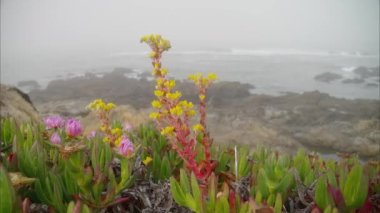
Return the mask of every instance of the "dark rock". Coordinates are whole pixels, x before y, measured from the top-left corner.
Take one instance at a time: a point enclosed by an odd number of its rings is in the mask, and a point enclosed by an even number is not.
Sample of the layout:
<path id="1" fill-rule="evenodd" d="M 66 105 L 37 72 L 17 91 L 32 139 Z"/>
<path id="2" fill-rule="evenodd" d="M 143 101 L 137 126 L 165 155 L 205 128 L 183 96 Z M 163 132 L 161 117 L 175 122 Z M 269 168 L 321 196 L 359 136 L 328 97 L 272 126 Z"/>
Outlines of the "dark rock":
<path id="1" fill-rule="evenodd" d="M 379 67 L 370 68 L 364 67 L 359 67 L 354 70 L 354 73 L 358 75 L 359 77 L 364 79 L 372 77 L 378 77 L 379 75 Z"/>
<path id="2" fill-rule="evenodd" d="M 339 79 L 343 78 L 342 77 L 342 75 L 337 74 L 329 72 L 326 72 L 315 76 L 314 79 L 318 81 L 325 82 L 329 83 L 329 82 Z"/>
<path id="3" fill-rule="evenodd" d="M 342 83 L 349 84 L 360 84 L 365 82 L 366 81 L 362 78 L 355 78 L 353 79 L 346 79 L 342 81 Z"/>
<path id="4" fill-rule="evenodd" d="M 132 72 L 134 71 L 128 68 L 119 67 L 115 67 L 117 68 L 114 68 L 113 73 L 124 74 L 134 73 Z"/>
<path id="5" fill-rule="evenodd" d="M 379 87 L 379 84 L 375 83 L 368 83 L 367 82 L 366 87 L 376 88 L 374 87 Z"/>

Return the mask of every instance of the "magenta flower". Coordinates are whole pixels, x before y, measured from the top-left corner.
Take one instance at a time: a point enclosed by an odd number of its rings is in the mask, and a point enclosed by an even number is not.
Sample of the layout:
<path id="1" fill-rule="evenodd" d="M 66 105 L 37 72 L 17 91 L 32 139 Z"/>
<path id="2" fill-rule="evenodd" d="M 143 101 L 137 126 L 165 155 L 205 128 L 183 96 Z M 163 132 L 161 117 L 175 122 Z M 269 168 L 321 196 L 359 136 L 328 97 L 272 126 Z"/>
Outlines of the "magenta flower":
<path id="1" fill-rule="evenodd" d="M 131 155 L 134 151 L 134 147 L 132 143 L 127 136 L 123 135 L 123 137 L 121 143 L 119 147 L 119 151 L 122 155 L 127 156 Z"/>
<path id="2" fill-rule="evenodd" d="M 50 139 L 51 143 L 56 144 L 60 144 L 61 143 L 61 139 L 59 134 L 56 132 L 55 132 L 51 135 Z"/>
<path id="3" fill-rule="evenodd" d="M 68 120 L 67 119 L 66 126 L 66 132 L 69 137 L 76 137 L 82 134 L 82 128 L 80 123 L 79 120 L 72 118 Z"/>
<path id="4" fill-rule="evenodd" d="M 62 117 L 55 115 L 51 115 L 53 116 L 49 116 L 44 119 L 44 124 L 45 122 L 46 129 L 54 129 L 63 127 L 65 125 L 65 121 Z"/>

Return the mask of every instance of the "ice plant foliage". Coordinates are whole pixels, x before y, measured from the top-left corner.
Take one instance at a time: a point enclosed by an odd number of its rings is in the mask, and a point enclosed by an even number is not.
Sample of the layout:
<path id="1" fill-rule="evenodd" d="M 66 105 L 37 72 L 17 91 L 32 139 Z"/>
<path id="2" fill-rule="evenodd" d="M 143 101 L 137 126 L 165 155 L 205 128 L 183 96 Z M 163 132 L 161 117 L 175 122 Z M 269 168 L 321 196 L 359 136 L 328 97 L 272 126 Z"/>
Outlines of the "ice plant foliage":
<path id="1" fill-rule="evenodd" d="M 152 105 L 157 111 L 150 113 L 150 118 L 154 119 L 161 130 L 161 134 L 165 136 L 171 141 L 173 149 L 176 150 L 179 155 L 184 161 L 187 168 L 194 173 L 197 179 L 204 181 L 207 179 L 215 167 L 215 165 L 211 159 L 210 148 L 211 140 L 207 131 L 205 122 L 206 112 L 206 104 L 205 100 L 207 88 L 216 78 L 216 74 L 210 74 L 206 79 L 199 74 L 190 77 L 191 80 L 194 81 L 199 90 L 200 104 L 199 110 L 200 114 L 200 122 L 191 129 L 190 120 L 195 114 L 193 103 L 185 100 L 181 100 L 182 95 L 180 91 L 174 89 L 176 85 L 175 80 L 167 78 L 168 69 L 162 67 L 161 60 L 163 52 L 168 51 L 171 47 L 170 42 L 159 35 L 146 35 L 141 38 L 141 42 L 148 44 L 152 51 L 149 56 L 152 60 L 153 69 L 152 73 L 156 81 L 156 85 L 154 93 L 156 99 L 152 101 Z M 200 142 L 203 148 L 204 156 L 200 163 L 195 160 L 198 152 L 197 148 L 198 138 L 200 138 Z"/>

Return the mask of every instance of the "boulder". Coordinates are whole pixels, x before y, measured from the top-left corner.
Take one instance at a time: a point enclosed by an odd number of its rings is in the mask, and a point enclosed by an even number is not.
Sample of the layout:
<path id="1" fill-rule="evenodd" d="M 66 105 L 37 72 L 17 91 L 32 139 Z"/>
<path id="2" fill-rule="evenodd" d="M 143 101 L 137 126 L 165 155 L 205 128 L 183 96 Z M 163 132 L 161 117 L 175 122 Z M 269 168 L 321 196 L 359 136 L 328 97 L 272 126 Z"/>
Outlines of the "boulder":
<path id="1" fill-rule="evenodd" d="M 40 117 L 38 112 L 32 103 L 28 95 L 24 93 L 20 90 L 15 87 L 8 86 L 4 85 L 0 85 L 0 107 L 1 117 L 11 116 L 15 119 L 17 123 L 28 122 L 32 122 L 36 123 L 40 122 Z"/>
<path id="2" fill-rule="evenodd" d="M 342 77 L 342 75 L 337 74 L 329 72 L 326 72 L 315 76 L 314 79 L 318 81 L 325 82 L 329 83 L 329 82 L 343 78 Z"/>

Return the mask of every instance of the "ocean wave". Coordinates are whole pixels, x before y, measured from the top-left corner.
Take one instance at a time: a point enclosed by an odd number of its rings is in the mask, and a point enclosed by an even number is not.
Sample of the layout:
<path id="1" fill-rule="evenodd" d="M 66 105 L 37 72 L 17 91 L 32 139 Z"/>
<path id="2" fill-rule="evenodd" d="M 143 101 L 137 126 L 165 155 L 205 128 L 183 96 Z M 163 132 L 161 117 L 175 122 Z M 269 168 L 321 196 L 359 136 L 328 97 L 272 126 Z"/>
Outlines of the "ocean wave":
<path id="1" fill-rule="evenodd" d="M 357 67 L 355 66 L 351 66 L 347 67 L 342 67 L 341 70 L 345 72 L 350 73 L 354 71 Z"/>
<path id="2" fill-rule="evenodd" d="M 305 56 L 332 56 L 353 57 L 366 57 L 377 58 L 380 56 L 377 54 L 370 54 L 362 53 L 358 51 L 351 52 L 345 51 L 335 52 L 337 51 L 309 51 L 294 49 L 233 49 L 232 48 L 231 53 L 235 55 L 247 55 L 268 56 L 273 56 L 277 55 L 288 56 L 294 55 Z"/>
<path id="3" fill-rule="evenodd" d="M 357 51 L 351 51 L 353 52 L 345 51 L 312 51 L 293 49 L 233 49 L 229 50 L 219 50 L 221 51 L 213 50 L 203 50 L 181 51 L 172 51 L 167 54 L 172 55 L 242 55 L 265 56 L 314 56 L 325 57 L 329 56 L 350 57 L 375 58 L 379 58 L 379 54 L 372 54 L 364 53 Z M 150 53 L 146 51 L 125 52 L 119 52 L 110 54 L 109 57 L 113 57 L 128 56 L 132 55 L 136 56 L 147 55 Z"/>

